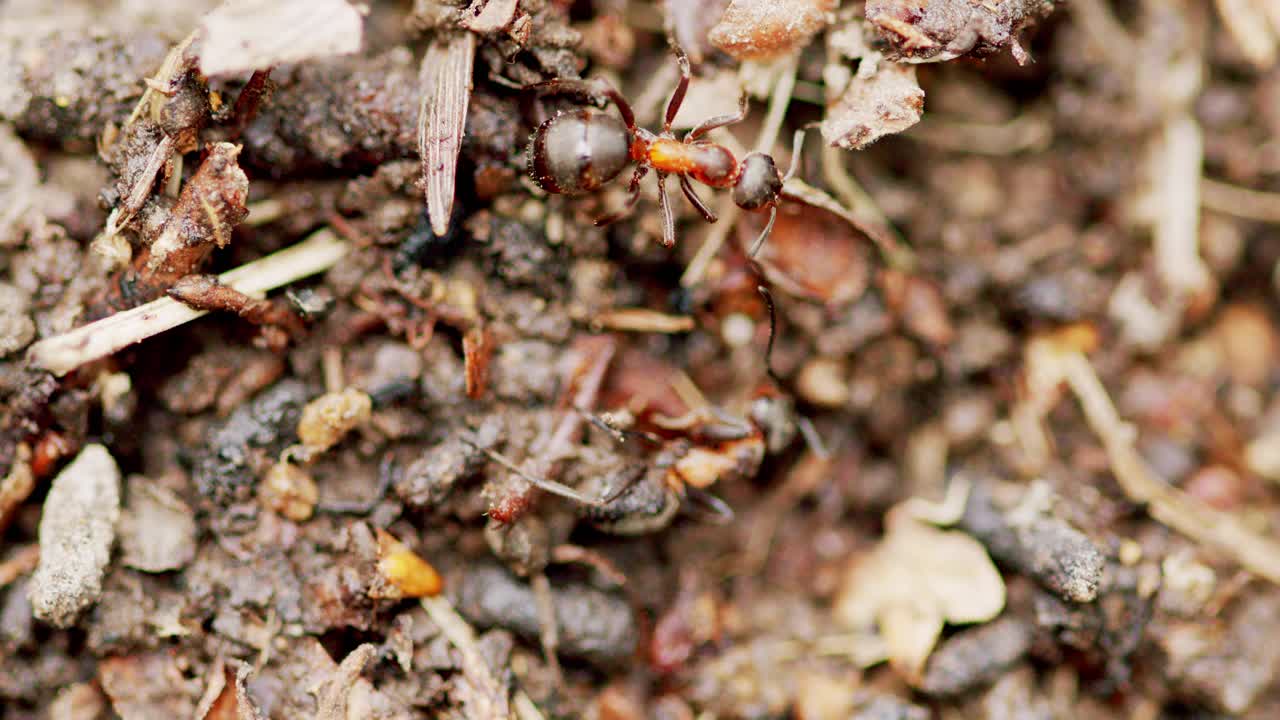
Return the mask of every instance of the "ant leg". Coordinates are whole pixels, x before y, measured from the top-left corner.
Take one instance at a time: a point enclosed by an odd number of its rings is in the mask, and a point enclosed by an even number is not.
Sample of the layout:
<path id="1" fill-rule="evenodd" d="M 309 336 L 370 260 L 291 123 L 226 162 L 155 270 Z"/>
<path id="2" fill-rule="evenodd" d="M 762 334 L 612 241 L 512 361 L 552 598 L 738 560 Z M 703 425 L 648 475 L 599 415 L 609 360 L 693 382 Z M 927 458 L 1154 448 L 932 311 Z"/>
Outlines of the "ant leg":
<path id="1" fill-rule="evenodd" d="M 744 91 L 740 97 L 739 109 L 736 113 L 713 117 L 698 124 L 685 135 L 683 142 L 687 143 L 697 140 L 712 130 L 734 124 L 744 119 L 748 109 L 748 96 Z"/>
<path id="2" fill-rule="evenodd" d="M 706 490 L 686 485 L 685 492 L 687 503 L 684 507 L 686 513 L 698 519 L 717 525 L 727 525 L 733 522 L 735 514 L 731 507 L 724 501 L 717 496 Z"/>
<path id="3" fill-rule="evenodd" d="M 601 216 L 594 221 L 595 226 L 608 225 L 618 221 L 630 214 L 639 198 L 639 183 L 646 176 L 649 169 L 648 165 L 638 165 L 629 183 L 628 190 L 629 194 L 623 208 L 615 212 Z"/>
<path id="4" fill-rule="evenodd" d="M 776 203 L 770 205 L 770 216 L 766 225 L 759 236 L 753 243 L 748 253 L 749 257 L 754 258 L 761 248 L 773 229 L 777 216 L 777 208 Z"/>
<path id="5" fill-rule="evenodd" d="M 634 133 L 636 129 L 634 114 L 632 109 L 621 93 L 608 82 L 602 79 L 587 80 L 558 78 L 525 86 L 524 90 L 539 99 L 549 95 L 566 95 L 584 100 L 593 104 L 600 104 L 601 97 L 615 105 L 628 129 Z"/>
<path id="6" fill-rule="evenodd" d="M 622 118 L 628 130 L 634 135 L 637 129 L 633 110 L 629 104 L 619 91 L 606 81 L 602 80 L 597 80 L 600 92 L 606 96 L 614 104 Z"/>
<path id="7" fill-rule="evenodd" d="M 692 76 L 689 60 L 682 50 L 677 50 L 678 63 L 680 67 L 681 77 L 667 105 L 665 117 L 664 132 L 670 133 L 672 124 L 684 100 Z"/>
<path id="8" fill-rule="evenodd" d="M 708 223 L 715 223 L 718 219 L 715 213 L 708 208 L 697 194 L 690 181 L 686 175 L 680 175 L 680 184 L 682 190 L 689 201 Z"/>
<path id="9" fill-rule="evenodd" d="M 769 377 L 780 389 L 783 385 L 780 377 L 776 372 L 773 366 L 773 351 L 775 342 L 777 326 L 776 309 L 772 294 L 764 284 L 759 284 L 756 289 L 765 301 L 769 318 L 769 333 L 765 355 L 765 370 Z M 759 272 L 758 266 L 752 269 Z"/>
<path id="10" fill-rule="evenodd" d="M 674 246 L 675 242 L 674 227 L 674 217 L 670 202 L 667 196 L 665 184 L 666 173 L 658 173 L 657 178 L 658 190 L 660 207 L 663 218 L 663 238 L 662 242 L 664 246 L 669 248 Z"/>
<path id="11" fill-rule="evenodd" d="M 552 494 L 571 499 L 588 506 L 597 506 L 602 504 L 602 500 L 587 496 L 561 483 L 532 474 L 497 452 L 488 447 L 484 447 L 467 437 L 462 437 L 463 442 L 487 456 L 490 460 L 527 481 L 532 485 Z"/>

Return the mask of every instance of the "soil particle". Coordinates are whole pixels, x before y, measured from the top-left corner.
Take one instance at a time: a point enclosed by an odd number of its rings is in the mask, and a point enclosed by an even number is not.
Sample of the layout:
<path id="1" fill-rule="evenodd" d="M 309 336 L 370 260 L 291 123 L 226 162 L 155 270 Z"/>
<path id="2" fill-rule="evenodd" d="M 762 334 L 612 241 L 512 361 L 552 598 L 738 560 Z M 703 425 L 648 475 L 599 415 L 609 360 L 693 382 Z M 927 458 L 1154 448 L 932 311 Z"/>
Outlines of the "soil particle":
<path id="1" fill-rule="evenodd" d="M 497 423 L 486 423 L 473 440 L 454 435 L 427 449 L 419 457 L 406 467 L 394 486 L 396 494 L 406 503 L 415 507 L 437 507 L 446 500 L 457 483 L 477 473 L 487 459 L 480 448 L 492 446 L 497 440 L 496 432 L 498 428 Z"/>
<path id="2" fill-rule="evenodd" d="M 33 612 L 36 617 L 58 627 L 70 626 L 84 609 L 96 602 L 102 591 L 102 581 L 109 558 L 120 508 L 120 471 L 108 450 L 101 445 L 92 444 L 85 447 L 73 462 L 54 478 L 40 523 L 40 560 L 31 582 L 30 595 Z"/>
<path id="3" fill-rule="evenodd" d="M 353 57 L 280 68 L 271 74 L 277 89 L 244 133 L 246 164 L 271 177 L 285 177 L 314 169 L 371 169 L 384 161 L 415 156 L 417 147 L 418 81 L 411 55 L 401 47 L 370 58 Z"/>
<path id="4" fill-rule="evenodd" d="M 954 695 L 966 692 L 980 685 L 994 681 L 1025 656 L 1032 643 L 1032 627 L 1021 619 L 1014 617 L 1005 617 L 960 633 L 942 642 L 930 657 L 919 687 L 922 692 L 931 695 Z"/>
<path id="5" fill-rule="evenodd" d="M 1178 624 L 1162 637 L 1161 643 L 1168 648 L 1170 669 L 1179 692 L 1193 699 L 1209 701 L 1219 711 L 1236 715 L 1247 710 L 1273 681 L 1280 668 L 1280 648 L 1267 633 L 1259 632 L 1259 628 L 1270 627 L 1280 616 L 1280 601 L 1274 592 L 1244 601 L 1216 632 L 1207 627 L 1190 624 Z"/>
<path id="6" fill-rule="evenodd" d="M 265 390 L 248 403 L 239 407 L 227 420 L 212 427 L 206 435 L 204 456 L 197 461 L 193 473 L 194 484 L 201 495 L 220 505 L 247 498 L 253 484 L 274 460 L 276 455 L 293 440 L 294 432 L 309 394 L 306 385 L 296 380 L 283 380 Z"/>
<path id="7" fill-rule="evenodd" d="M 974 4 L 964 0 L 944 0 L 923 4 L 910 0 L 871 0 L 866 7 L 866 17 L 891 54 L 916 60 L 945 60 L 966 54 L 989 55 L 1011 45 L 1015 46 L 1015 56 L 1021 63 L 1026 60 L 1025 51 L 1017 46 L 1018 32 L 1053 9 L 1053 0 L 998 0 L 990 3 Z"/>
<path id="8" fill-rule="evenodd" d="M 929 716 L 929 711 L 923 707 L 909 703 L 896 697 L 888 695 L 874 695 L 859 704 L 851 716 L 851 720 L 926 720 Z"/>
<path id="9" fill-rule="evenodd" d="M 1027 574 L 1064 599 L 1073 602 L 1087 602 L 1096 599 L 1105 564 L 1104 554 L 1087 536 L 1058 519 L 1046 516 L 1014 517 L 996 507 L 988 488 L 978 483 L 971 492 L 960 526 L 980 540 L 997 560 Z"/>
<path id="10" fill-rule="evenodd" d="M 20 134 L 42 142 L 79 150 L 91 149 L 97 136 L 109 122 L 122 125 L 145 88 L 137 79 L 151 75 L 161 63 L 168 49 L 168 41 L 150 30 L 135 27 L 127 34 L 105 33 L 88 28 L 69 30 L 48 26 L 41 32 L 16 20 L 0 37 L 0 120 L 13 123 Z"/>
<path id="11" fill-rule="evenodd" d="M 617 667 L 634 656 L 638 640 L 638 630 L 630 607 L 621 597 L 577 583 L 553 583 L 553 601 L 559 633 L 559 652 L 568 658 L 580 659 L 600 668 Z M 490 565 L 478 565 L 469 568 L 457 578 L 451 577 L 446 590 L 454 597 L 459 610 L 470 622 L 482 628 L 498 627 L 505 628 L 528 640 L 536 642 L 540 632 L 536 600 L 532 589 L 506 570 Z"/>
<path id="12" fill-rule="evenodd" d="M 119 527 L 123 563 L 135 569 L 155 573 L 179 569 L 191 561 L 195 554 L 197 528 L 191 509 L 170 489 L 141 477 L 133 476 L 128 481 L 128 498 Z"/>

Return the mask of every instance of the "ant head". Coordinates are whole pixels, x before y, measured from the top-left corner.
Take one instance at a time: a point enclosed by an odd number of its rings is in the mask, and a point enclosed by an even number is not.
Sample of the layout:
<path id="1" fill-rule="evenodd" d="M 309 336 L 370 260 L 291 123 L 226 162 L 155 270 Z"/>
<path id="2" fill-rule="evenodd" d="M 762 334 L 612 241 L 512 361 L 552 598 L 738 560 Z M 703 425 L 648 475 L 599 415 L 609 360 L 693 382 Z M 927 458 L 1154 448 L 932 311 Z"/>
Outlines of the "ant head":
<path id="1" fill-rule="evenodd" d="M 754 210 L 776 202 L 783 187 L 783 178 L 771 156 L 758 152 L 752 152 L 741 161 L 741 172 L 732 192 L 733 201 L 740 207 L 747 210 Z"/>
<path id="2" fill-rule="evenodd" d="M 776 453 L 786 448 L 791 442 L 797 432 L 797 419 L 794 401 L 787 395 L 776 393 L 762 393 L 752 400 L 749 409 L 749 419 L 763 434 L 766 447 L 770 453 Z"/>

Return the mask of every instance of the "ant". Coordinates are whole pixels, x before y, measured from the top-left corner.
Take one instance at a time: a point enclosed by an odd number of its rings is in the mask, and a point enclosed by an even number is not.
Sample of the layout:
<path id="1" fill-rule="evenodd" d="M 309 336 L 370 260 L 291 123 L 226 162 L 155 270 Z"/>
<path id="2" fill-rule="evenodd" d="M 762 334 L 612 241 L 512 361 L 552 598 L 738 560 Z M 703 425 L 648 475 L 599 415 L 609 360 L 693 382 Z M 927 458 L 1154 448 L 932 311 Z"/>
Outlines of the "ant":
<path id="1" fill-rule="evenodd" d="M 750 251 L 753 256 L 770 233 L 776 219 L 777 205 L 785 182 L 795 174 L 804 130 L 797 131 L 789 171 L 782 175 L 771 155 L 753 151 L 739 161 L 727 147 L 701 138 L 709 132 L 744 120 L 747 112 L 747 95 L 741 95 L 738 112 L 706 119 L 678 139 L 671 129 L 693 76 L 686 54 L 677 48 L 681 77 L 666 107 L 665 122 L 659 134 L 636 126 L 633 110 L 615 87 L 603 80 L 554 79 L 525 87 L 538 95 L 563 94 L 580 96 L 595 104 L 601 97 L 613 103 L 622 119 L 588 108 L 561 113 L 542 122 L 534 132 L 527 153 L 528 172 L 536 184 L 549 193 L 573 196 L 594 192 L 617 177 L 630 161 L 638 163 L 628 185 L 628 198 L 622 210 L 596 219 L 597 227 L 618 221 L 630 213 L 639 197 L 639 184 L 651 169 L 656 172 L 659 201 L 663 217 L 663 246 L 675 245 L 674 216 L 665 191 L 667 175 L 677 174 L 683 194 L 708 223 L 717 222 L 717 216 L 704 204 L 691 183 L 691 178 L 715 189 L 732 189 L 732 200 L 743 210 L 771 209 L 770 219 Z"/>
<path id="2" fill-rule="evenodd" d="M 735 517 L 732 508 L 708 489 L 719 481 L 755 477 L 767 454 L 778 453 L 790 444 L 797 429 L 809 439 L 813 433 L 797 415 L 791 398 L 779 391 L 782 382 L 771 365 L 776 327 L 776 313 L 772 295 L 763 284 L 757 287 L 768 309 L 770 331 L 764 366 L 770 381 L 756 388 L 745 415 L 741 418 L 712 405 L 698 407 L 679 417 L 665 417 L 646 409 L 638 418 L 629 411 L 599 415 L 584 413 L 590 422 L 622 443 L 633 437 L 658 450 L 645 465 L 625 467 L 613 477 L 596 479 L 596 495 L 608 493 L 605 501 L 585 504 L 579 513 L 599 529 L 620 536 L 652 533 L 669 525 L 681 507 L 690 501 L 702 517 L 725 524 Z"/>

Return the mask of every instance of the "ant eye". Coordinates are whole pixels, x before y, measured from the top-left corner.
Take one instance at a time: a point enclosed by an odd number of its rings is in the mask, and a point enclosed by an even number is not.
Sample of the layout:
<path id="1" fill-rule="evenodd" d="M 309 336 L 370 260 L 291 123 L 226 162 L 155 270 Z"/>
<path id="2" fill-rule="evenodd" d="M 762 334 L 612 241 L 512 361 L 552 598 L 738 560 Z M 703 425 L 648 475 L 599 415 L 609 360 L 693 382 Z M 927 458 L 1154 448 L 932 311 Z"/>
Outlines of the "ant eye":
<path id="1" fill-rule="evenodd" d="M 743 158 L 741 174 L 733 190 L 733 201 L 740 207 L 747 210 L 758 209 L 775 201 L 783 186 L 783 180 L 771 156 L 756 151 Z"/>

